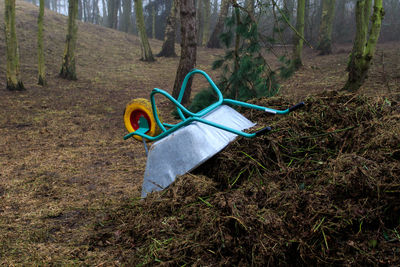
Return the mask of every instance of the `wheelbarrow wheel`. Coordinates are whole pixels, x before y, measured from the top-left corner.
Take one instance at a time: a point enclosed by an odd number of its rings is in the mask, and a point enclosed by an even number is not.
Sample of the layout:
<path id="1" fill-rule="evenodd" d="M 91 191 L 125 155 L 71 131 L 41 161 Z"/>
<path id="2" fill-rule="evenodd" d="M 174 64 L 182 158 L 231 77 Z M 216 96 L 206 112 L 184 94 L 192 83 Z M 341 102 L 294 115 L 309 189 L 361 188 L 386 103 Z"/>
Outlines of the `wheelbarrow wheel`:
<path id="1" fill-rule="evenodd" d="M 149 131 L 145 133 L 150 136 L 156 136 L 162 132 L 158 125 L 153 115 L 153 112 L 151 104 L 147 99 L 141 98 L 137 98 L 128 103 L 125 109 L 124 114 L 124 123 L 126 128 L 129 132 L 133 132 L 139 129 L 139 120 L 142 116 L 146 119 L 149 126 Z M 142 137 L 137 135 L 132 136 L 137 140 L 142 141 Z M 159 117 L 160 121 L 162 122 L 160 115 Z"/>

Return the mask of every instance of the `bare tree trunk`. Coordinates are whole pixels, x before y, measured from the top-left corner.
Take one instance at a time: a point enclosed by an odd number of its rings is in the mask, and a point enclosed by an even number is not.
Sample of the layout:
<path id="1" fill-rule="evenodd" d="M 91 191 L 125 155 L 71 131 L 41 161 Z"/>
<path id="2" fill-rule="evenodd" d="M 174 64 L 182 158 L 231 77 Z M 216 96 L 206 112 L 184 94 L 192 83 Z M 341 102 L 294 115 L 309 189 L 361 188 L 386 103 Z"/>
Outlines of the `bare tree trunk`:
<path id="1" fill-rule="evenodd" d="M 210 19 L 211 5 L 210 0 L 203 0 L 204 2 L 204 7 L 203 24 L 202 43 L 203 47 L 204 46 L 206 45 L 209 38 L 210 24 Z"/>
<path id="2" fill-rule="evenodd" d="M 357 91 L 362 85 L 367 77 L 368 71 L 376 49 L 376 45 L 379 37 L 382 21 L 384 13 L 382 5 L 382 0 L 375 0 L 371 20 L 372 25 L 368 35 L 369 21 L 371 10 L 372 0 L 358 0 L 356 7 L 356 36 L 353 47 L 352 53 L 350 56 L 350 60 L 347 69 L 349 73 L 347 82 L 342 90 L 345 90 L 353 92 Z"/>
<path id="3" fill-rule="evenodd" d="M 229 7 L 229 0 L 222 0 L 221 5 L 221 7 L 217 23 L 213 31 L 207 44 L 208 49 L 209 48 L 221 48 L 220 40 L 219 37 L 220 35 L 223 31 L 226 18 L 228 13 Z"/>
<path id="4" fill-rule="evenodd" d="M 197 3 L 196 18 L 197 39 L 197 44 L 200 46 L 202 42 L 203 23 L 203 19 L 202 15 L 203 13 L 202 8 L 202 4 L 203 0 L 197 0 L 197 2 L 195 1 Z"/>
<path id="5" fill-rule="evenodd" d="M 155 4 L 153 1 L 152 10 L 152 39 L 155 39 L 156 30 L 155 29 L 156 19 Z"/>
<path id="6" fill-rule="evenodd" d="M 135 9 L 136 17 L 136 22 L 141 42 L 142 57 L 141 60 L 150 62 L 155 60 L 153 56 L 149 42 L 147 36 L 144 22 L 143 11 L 142 0 L 134 0 Z"/>
<path id="7" fill-rule="evenodd" d="M 38 46 L 38 84 L 43 86 L 46 85 L 46 79 L 44 59 L 43 38 L 43 28 L 44 8 L 44 0 L 40 0 L 39 12 L 38 19 L 38 40 L 37 38 Z"/>
<path id="8" fill-rule="evenodd" d="M 106 26 L 108 22 L 107 19 L 108 17 L 107 12 L 107 8 L 105 0 L 102 0 L 102 8 L 103 6 L 102 10 L 103 8 L 102 17 L 102 25 L 105 26 Z"/>
<path id="9" fill-rule="evenodd" d="M 132 4 L 131 0 L 122 0 L 123 11 L 121 21 L 121 30 L 128 33 L 129 32 L 132 30 L 131 20 Z"/>
<path id="10" fill-rule="evenodd" d="M 76 44 L 77 36 L 77 26 L 76 21 L 78 10 L 78 0 L 69 0 L 68 23 L 68 33 L 67 31 L 66 41 L 60 74 L 61 77 L 72 80 L 76 80 L 77 78 L 76 74 L 75 53 Z"/>
<path id="11" fill-rule="evenodd" d="M 335 0 L 325 0 L 324 2 L 323 0 L 322 15 L 320 27 L 319 42 L 319 43 L 316 50 L 320 50 L 320 55 L 332 54 L 332 29 L 335 7 Z"/>
<path id="12" fill-rule="evenodd" d="M 82 1 L 85 1 L 83 0 L 78 0 L 78 20 L 82 21 L 83 19 L 83 6 Z"/>
<path id="13" fill-rule="evenodd" d="M 296 71 L 301 65 L 302 67 L 302 56 L 303 44 L 303 40 L 298 34 L 302 36 L 304 36 L 304 26 L 305 4 L 305 0 L 298 0 L 297 11 L 297 17 L 296 26 L 297 34 L 293 34 L 293 42 L 294 46 L 293 49 L 292 66 Z"/>
<path id="14" fill-rule="evenodd" d="M 110 28 L 117 29 L 118 25 L 118 13 L 120 5 L 120 0 L 108 0 L 108 27 Z"/>
<path id="15" fill-rule="evenodd" d="M 166 24 L 164 42 L 162 48 L 160 52 L 157 56 L 160 57 L 175 57 L 177 56 L 175 52 L 175 41 L 176 21 L 177 9 L 179 5 L 179 0 L 173 0 L 170 13 L 167 19 L 167 23 Z"/>
<path id="16" fill-rule="evenodd" d="M 196 63 L 196 54 L 197 50 L 196 39 L 196 9 L 194 0 L 187 0 L 183 1 L 180 1 L 181 34 L 182 39 L 181 44 L 181 55 L 179 64 L 176 76 L 172 95 L 177 99 L 179 95 L 183 81 L 186 75 L 195 67 Z M 192 78 L 190 78 L 187 84 L 181 103 L 184 104 L 188 103 L 190 99 L 191 90 Z"/>
<path id="17" fill-rule="evenodd" d="M 15 24 L 15 0 L 5 0 L 5 28 L 6 50 L 6 58 L 7 64 L 6 73 L 7 89 L 12 91 L 13 90 L 25 90 L 23 83 L 20 76 L 19 63 L 19 55 Z"/>
<path id="18" fill-rule="evenodd" d="M 100 25 L 100 13 L 98 4 L 98 0 L 93 0 L 93 23 L 98 25 L 99 23 Z"/>
<path id="19" fill-rule="evenodd" d="M 52 10 L 56 12 L 57 12 L 57 0 L 52 0 L 52 4 L 51 2 L 52 6 Z"/>
<path id="20" fill-rule="evenodd" d="M 245 2 L 245 6 L 246 8 L 253 17 L 255 13 L 255 1 L 253 0 L 246 0 Z"/>
<path id="21" fill-rule="evenodd" d="M 87 4 L 87 0 L 82 0 L 82 2 L 83 6 L 82 4 L 83 12 L 83 21 L 86 22 L 88 21 L 87 6 L 88 2 Z"/>

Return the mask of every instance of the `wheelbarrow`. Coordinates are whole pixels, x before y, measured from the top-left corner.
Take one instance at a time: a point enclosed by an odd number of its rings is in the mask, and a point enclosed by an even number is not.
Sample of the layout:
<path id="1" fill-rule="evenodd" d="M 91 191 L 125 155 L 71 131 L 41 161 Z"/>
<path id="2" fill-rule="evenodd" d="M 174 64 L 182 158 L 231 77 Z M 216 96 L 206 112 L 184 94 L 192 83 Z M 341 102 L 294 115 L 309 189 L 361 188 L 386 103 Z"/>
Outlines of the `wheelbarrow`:
<path id="1" fill-rule="evenodd" d="M 231 99 L 225 99 L 219 89 L 207 74 L 203 70 L 194 69 L 186 75 L 177 100 L 165 91 L 157 88 L 153 89 L 150 95 L 150 102 L 142 98 L 132 100 L 126 107 L 124 114 L 124 122 L 127 129 L 130 133 L 124 136 L 125 140 L 131 137 L 143 142 L 146 152 L 147 160 L 142 189 L 142 197 L 146 197 L 148 193 L 165 189 L 174 181 L 177 176 L 185 174 L 199 166 L 224 148 L 238 136 L 253 138 L 265 134 L 272 129 L 268 126 L 251 133 L 242 131 L 257 125 L 227 105 L 239 106 L 254 109 L 273 114 L 286 114 L 304 106 L 304 101 L 284 110 L 278 110 Z M 217 95 L 218 99 L 215 103 L 196 113 L 190 111 L 181 104 L 185 89 L 189 78 L 195 74 L 200 74 L 205 77 Z M 181 121 L 176 124 L 164 123 L 158 114 L 155 99 L 156 94 L 162 94 L 175 105 Z M 146 141 L 155 141 L 148 150 Z"/>

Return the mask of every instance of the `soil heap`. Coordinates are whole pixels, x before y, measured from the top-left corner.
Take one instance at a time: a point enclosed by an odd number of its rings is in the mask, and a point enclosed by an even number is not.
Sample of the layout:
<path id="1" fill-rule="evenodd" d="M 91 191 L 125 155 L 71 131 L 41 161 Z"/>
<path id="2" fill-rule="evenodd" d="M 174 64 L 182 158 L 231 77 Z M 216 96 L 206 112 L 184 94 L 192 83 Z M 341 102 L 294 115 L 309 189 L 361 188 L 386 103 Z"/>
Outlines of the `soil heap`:
<path id="1" fill-rule="evenodd" d="M 371 98 L 361 95 L 326 92 L 319 95 L 307 98 L 305 107 L 287 116 L 269 116 L 259 111 L 244 109 L 240 112 L 260 126 L 270 125 L 274 130 L 269 134 L 255 139 L 239 138 L 224 150 L 192 173 L 180 177 L 166 190 L 151 194 L 143 201 L 137 199 L 124 204 L 121 208 L 108 214 L 107 218 L 96 226 L 96 233 L 91 240 L 91 249 L 108 249 L 123 262 L 140 266 L 149 264 L 226 266 L 239 265 L 308 265 L 313 264 L 400 265 L 400 106 L 397 101 L 381 97 Z M 253 103 L 274 108 L 286 107 L 293 103 L 289 98 L 278 97 L 255 100 Z"/>

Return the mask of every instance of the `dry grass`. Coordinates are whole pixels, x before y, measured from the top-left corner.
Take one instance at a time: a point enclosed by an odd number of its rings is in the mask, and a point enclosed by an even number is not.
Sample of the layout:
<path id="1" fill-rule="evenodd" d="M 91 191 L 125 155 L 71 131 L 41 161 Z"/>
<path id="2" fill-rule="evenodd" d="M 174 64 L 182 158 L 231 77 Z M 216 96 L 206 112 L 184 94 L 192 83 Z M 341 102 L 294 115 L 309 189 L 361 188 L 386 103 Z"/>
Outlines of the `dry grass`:
<path id="1" fill-rule="evenodd" d="M 154 63 L 140 62 L 139 38 L 116 31 L 89 24 L 78 23 L 77 69 L 78 81 L 72 82 L 63 80 L 57 77 L 61 62 L 66 29 L 66 17 L 45 10 L 45 52 L 48 86 L 43 88 L 36 84 L 36 27 L 37 7 L 17 0 L 17 33 L 20 45 L 21 71 L 24 83 L 28 90 L 24 92 L 10 92 L 5 89 L 5 52 L 4 35 L 0 35 L 0 122 L 0 265 L 93 264 L 119 265 L 118 259 L 110 258 L 106 250 L 89 250 L 87 238 L 96 222 L 104 220 L 105 212 L 118 207 L 122 201 L 138 197 L 145 164 L 145 156 L 141 144 L 122 140 L 122 136 L 126 133 L 122 119 L 122 112 L 126 103 L 132 98 L 147 97 L 154 86 L 171 91 L 179 58 L 166 59 L 160 58 Z M 335 88 L 343 82 L 344 66 L 332 67 L 331 61 L 345 62 L 347 53 L 317 58 L 310 52 L 305 61 L 306 65 L 294 78 L 283 83 L 283 92 L 304 95 L 326 88 Z M 399 47 L 391 47 L 390 51 L 385 52 L 389 61 L 386 66 L 392 91 L 398 93 L 400 75 L 398 77 Z M 197 67 L 209 71 L 212 60 L 223 51 L 199 48 Z M 367 83 L 366 88 L 372 88 L 375 81 L 382 88 L 381 77 L 377 66 L 371 76 L 376 78 Z M 160 100 L 161 112 L 168 118 L 168 107 L 165 100 Z M 204 80 L 196 78 L 194 92 L 205 86 Z M 154 54 L 161 48 L 161 41 L 151 40 Z M 4 2 L 0 1 L 0 22 L 3 27 Z M 211 76 L 216 79 L 216 72 L 210 72 Z"/>
<path id="2" fill-rule="evenodd" d="M 100 262 L 108 257 L 101 252 L 88 251 L 85 239 L 94 222 L 103 214 L 102 210 L 114 207 L 123 199 L 138 196 L 145 164 L 145 156 L 141 144 L 121 139 L 126 132 L 122 119 L 122 112 L 126 103 L 134 97 L 147 97 L 154 86 L 168 90 L 172 87 L 179 58 L 166 59 L 160 58 L 154 63 L 141 62 L 138 37 L 90 24 L 78 23 L 77 70 L 78 82 L 65 81 L 57 77 L 61 62 L 65 37 L 67 17 L 45 10 L 45 52 L 48 86 L 44 88 L 36 85 L 36 27 L 37 9 L 32 5 L 18 0 L 17 5 L 17 29 L 20 48 L 22 78 L 28 90 L 21 93 L 9 92 L 4 89 L 0 92 L 0 265 L 53 263 L 68 264 L 79 262 Z M 200 49 L 199 54 L 201 68 L 208 70 L 214 54 Z M 5 62 L 4 35 L 0 35 L 0 62 Z M 0 65 L 0 88 L 5 88 L 5 64 Z M 151 44 L 155 53 L 161 48 L 161 41 L 152 40 Z M 0 6 L 0 21 L 4 21 L 3 2 Z M 198 81 L 198 88 L 205 85 L 203 81 Z M 166 106 L 161 102 L 161 111 L 166 110 Z"/>

